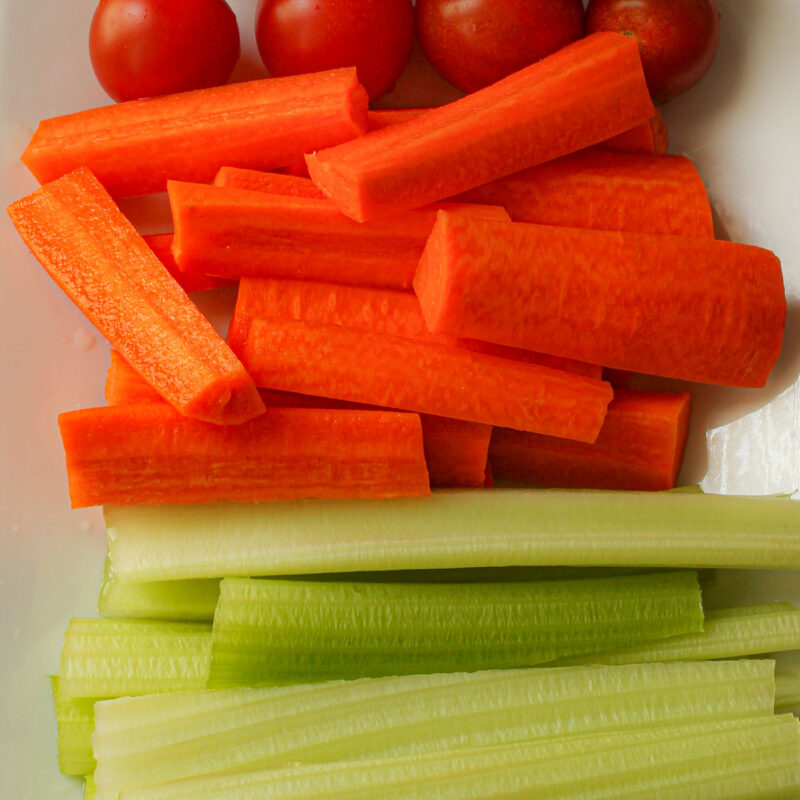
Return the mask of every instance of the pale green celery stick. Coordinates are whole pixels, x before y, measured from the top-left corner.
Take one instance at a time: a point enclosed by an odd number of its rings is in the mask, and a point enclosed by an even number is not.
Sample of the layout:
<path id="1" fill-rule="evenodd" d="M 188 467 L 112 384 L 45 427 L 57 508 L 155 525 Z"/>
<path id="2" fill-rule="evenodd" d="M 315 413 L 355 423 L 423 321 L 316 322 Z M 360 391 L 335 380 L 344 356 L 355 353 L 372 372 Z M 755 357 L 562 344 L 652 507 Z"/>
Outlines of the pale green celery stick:
<path id="1" fill-rule="evenodd" d="M 688 571 L 580 580 L 497 583 L 373 583 L 260 579 L 223 579 L 214 620 L 210 686 L 225 686 L 297 683 L 321 680 L 533 666 L 569 655 L 597 652 L 703 630 L 703 615 L 696 573 Z"/>
<path id="2" fill-rule="evenodd" d="M 778 669 L 775 674 L 776 690 L 775 708 L 776 712 L 789 710 L 800 707 L 800 673 L 793 670 Z"/>
<path id="3" fill-rule="evenodd" d="M 82 776 L 93 772 L 95 765 L 91 743 L 91 737 L 94 727 L 94 698 L 65 699 L 60 694 L 58 676 L 51 676 L 51 686 L 53 693 L 57 724 L 58 761 L 61 773 L 67 775 Z"/>
<path id="4" fill-rule="evenodd" d="M 106 508 L 110 554 L 121 581 L 141 581 L 359 571 L 450 568 L 525 565 L 800 568 L 800 503 L 788 500 L 678 493 L 592 492 L 533 490 L 441 490 L 429 498 L 385 500 L 325 500 L 259 504 L 211 504 L 195 506 L 131 506 Z"/>
<path id="5" fill-rule="evenodd" d="M 114 697 L 201 688 L 206 685 L 210 666 L 211 646 L 211 627 L 205 624 L 149 621 L 142 620 L 90 619 L 75 618 L 69 624 L 61 654 L 59 677 L 59 693 L 62 698 L 96 697 Z"/>
<path id="6" fill-rule="evenodd" d="M 85 775 L 84 784 L 84 800 L 96 800 L 96 785 L 92 774 Z"/>
<path id="7" fill-rule="evenodd" d="M 774 662 L 758 660 L 514 670 L 408 676 L 263 689 L 236 689 L 124 698 L 96 703 L 94 744 L 98 800 L 116 800 L 119 791 L 199 775 L 260 769 L 296 761 L 314 762 L 394 757 L 570 735 L 684 723 L 772 715 L 774 699 Z"/>
<path id="8" fill-rule="evenodd" d="M 124 800 L 309 800 L 322 797 L 427 797 L 484 798 L 503 792 L 503 797 L 519 796 L 513 789 L 553 789 L 602 788 L 582 777 L 596 777 L 605 792 L 610 782 L 622 790 L 632 786 L 657 788 L 678 783 L 681 778 L 723 774 L 719 759 L 735 755 L 740 773 L 753 764 L 763 765 L 764 751 L 772 751 L 771 765 L 786 763 L 786 750 L 797 752 L 800 731 L 797 720 L 790 715 L 723 722 L 668 726 L 652 729 L 567 737 L 493 747 L 437 753 L 419 757 L 313 764 L 225 776 L 194 778 L 121 793 Z M 779 757 L 774 749 L 783 749 Z"/>
<path id="9" fill-rule="evenodd" d="M 800 611 L 788 603 L 769 604 L 705 611 L 705 631 L 686 634 L 622 649 L 561 659 L 552 665 L 603 664 L 619 664 L 664 661 L 732 658 L 800 649 Z"/>
<path id="10" fill-rule="evenodd" d="M 111 559 L 107 557 L 97 611 L 103 616 L 121 618 L 143 618 L 160 620 L 212 622 L 219 594 L 219 580 L 161 581 L 142 583 L 120 582 L 114 570 Z"/>

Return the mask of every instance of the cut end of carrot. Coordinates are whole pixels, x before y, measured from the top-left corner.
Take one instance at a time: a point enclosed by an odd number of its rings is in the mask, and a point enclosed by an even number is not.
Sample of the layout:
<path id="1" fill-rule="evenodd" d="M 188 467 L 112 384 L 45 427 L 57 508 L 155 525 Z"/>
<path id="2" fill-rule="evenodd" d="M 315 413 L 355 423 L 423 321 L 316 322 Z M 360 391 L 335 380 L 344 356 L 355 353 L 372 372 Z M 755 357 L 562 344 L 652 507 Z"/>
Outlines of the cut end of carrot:
<path id="1" fill-rule="evenodd" d="M 310 178 L 325 197 L 335 201 L 338 211 L 359 222 L 365 222 L 366 218 L 362 211 L 363 203 L 357 186 L 353 186 L 339 174 L 331 163 L 319 157 L 320 153 L 305 154 L 305 161 Z"/>
<path id="2" fill-rule="evenodd" d="M 237 375 L 225 375 L 207 387 L 205 392 L 194 399 L 185 411 L 186 415 L 198 420 L 224 425 L 237 425 L 259 416 L 266 410 L 258 390 L 247 372 L 242 368 Z"/>
<path id="3" fill-rule="evenodd" d="M 457 220 L 457 214 L 446 211 L 439 211 L 433 228 L 427 242 L 414 277 L 413 288 L 419 300 L 425 322 L 430 331 L 436 333 L 442 330 L 442 320 L 447 308 L 446 300 L 457 288 L 447 283 L 448 271 L 445 266 L 448 255 L 452 228 Z"/>

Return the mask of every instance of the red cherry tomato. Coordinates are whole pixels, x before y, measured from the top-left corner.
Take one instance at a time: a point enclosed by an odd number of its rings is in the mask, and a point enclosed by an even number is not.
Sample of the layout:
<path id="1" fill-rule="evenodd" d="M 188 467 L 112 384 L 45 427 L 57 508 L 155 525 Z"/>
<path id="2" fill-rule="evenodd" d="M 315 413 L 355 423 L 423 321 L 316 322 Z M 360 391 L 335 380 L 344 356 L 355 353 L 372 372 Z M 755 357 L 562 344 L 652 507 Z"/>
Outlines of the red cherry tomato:
<path id="1" fill-rule="evenodd" d="M 439 73 L 456 86 L 468 92 L 481 88 L 531 64 L 583 36 L 584 10 L 582 0 L 417 0 L 417 32 L 422 50 Z"/>
<path id="2" fill-rule="evenodd" d="M 274 75 L 279 76 L 321 71 L 342 67 L 356 66 L 360 82 L 372 100 L 391 89 L 409 59 L 414 35 L 414 11 L 411 0 L 260 0 L 256 17 L 256 36 L 259 52 L 268 70 Z"/>
<path id="3" fill-rule="evenodd" d="M 608 30 L 633 35 L 638 41 L 647 83 L 654 100 L 663 102 L 685 91 L 696 83 L 709 69 L 716 53 L 719 39 L 719 14 L 715 0 L 590 0 L 587 11 L 587 33 Z"/>
<path id="4" fill-rule="evenodd" d="M 95 74 L 106 92 L 117 102 L 219 85 L 227 81 L 239 57 L 240 49 L 238 26 L 234 13 L 224 0 L 101 0 L 94 14 L 90 28 L 89 51 Z"/>

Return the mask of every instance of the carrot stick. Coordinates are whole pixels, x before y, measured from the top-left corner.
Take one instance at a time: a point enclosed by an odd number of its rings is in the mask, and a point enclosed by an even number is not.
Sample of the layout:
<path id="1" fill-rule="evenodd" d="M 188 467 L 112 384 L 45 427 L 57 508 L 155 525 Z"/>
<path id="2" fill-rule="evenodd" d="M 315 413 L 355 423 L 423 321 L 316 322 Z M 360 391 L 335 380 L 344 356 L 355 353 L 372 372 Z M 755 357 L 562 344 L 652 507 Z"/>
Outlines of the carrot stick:
<path id="1" fill-rule="evenodd" d="M 494 428 L 490 449 L 490 460 L 495 477 L 530 483 L 542 487 L 655 491 L 674 488 L 687 438 L 689 415 L 689 393 L 675 394 L 616 390 L 598 439 L 594 444 L 586 444 L 500 428 Z"/>
<path id="2" fill-rule="evenodd" d="M 636 41 L 614 33 L 593 34 L 490 86 L 405 122 L 305 157 L 313 180 L 346 215 L 361 221 L 430 203 L 602 141 L 652 117 L 653 107 L 645 83 Z"/>
<path id="3" fill-rule="evenodd" d="M 218 171 L 213 183 L 217 186 L 288 196 L 303 197 L 320 200 L 324 199 L 324 195 L 309 179 L 287 174 L 231 167 L 223 167 Z"/>
<path id="4" fill-rule="evenodd" d="M 389 109 L 369 110 L 367 113 L 367 125 L 368 131 L 375 131 L 379 130 L 414 119 L 430 110 L 426 108 L 407 108 L 405 109 Z"/>
<path id="5" fill-rule="evenodd" d="M 44 187 L 10 206 L 8 212 L 23 239 L 48 272 L 105 337 L 170 404 L 187 416 L 222 424 L 240 423 L 261 413 L 264 409 L 252 380 L 227 345 L 181 289 L 89 170 L 81 169 Z"/>
<path id="6" fill-rule="evenodd" d="M 413 411 L 592 442 L 596 438 L 612 394 L 610 386 L 600 381 L 541 367 L 426 342 L 329 325 L 319 325 L 293 320 L 252 320 L 242 359 L 259 386 Z"/>
<path id="7" fill-rule="evenodd" d="M 184 272 L 231 278 L 268 276 L 400 288 L 410 288 L 417 265 L 436 217 L 436 208 L 418 209 L 378 223 L 363 225 L 346 218 L 328 201 L 205 185 L 170 181 L 168 188 L 175 228 L 173 251 L 177 264 Z M 464 208 L 465 213 L 486 215 L 499 219 L 509 219 L 504 209 L 450 203 L 450 208 Z"/>
<path id="8" fill-rule="evenodd" d="M 173 234 L 153 234 L 142 237 L 170 274 L 186 293 L 226 287 L 234 285 L 235 281 L 185 273 L 181 271 L 175 261 L 171 251 L 173 239 Z"/>
<path id="9" fill-rule="evenodd" d="M 431 333 L 426 326 L 418 299 L 413 293 L 379 288 L 346 286 L 327 283 L 272 279 L 245 278 L 240 281 L 235 308 L 226 340 L 236 354 L 242 353 L 252 319 L 282 318 L 302 320 L 313 323 L 331 324 L 434 343 L 449 347 L 456 347 L 523 362 L 540 365 L 599 379 L 602 373 L 601 367 L 545 354 L 478 341 Z"/>
<path id="10" fill-rule="evenodd" d="M 492 426 L 424 414 L 420 414 L 424 453 L 432 487 L 478 487 L 484 485 L 490 439 L 492 432 Z M 109 405 L 118 405 L 163 402 L 159 396 L 117 352 L 113 349 L 105 386 L 105 395 Z M 343 401 L 279 391 L 260 390 L 262 400 L 268 408 L 299 408 L 368 410 L 372 407 Z"/>
<path id="11" fill-rule="evenodd" d="M 111 503 L 122 504 L 204 503 L 219 500 L 246 501 L 272 501 L 301 498 L 428 496 L 428 477 L 423 454 L 421 427 L 418 415 L 393 412 L 310 409 L 271 409 L 260 417 L 237 426 L 219 427 L 183 417 L 163 403 L 92 408 L 59 415 L 59 425 L 66 453 L 72 508 Z"/>
<path id="12" fill-rule="evenodd" d="M 666 153 L 668 145 L 668 130 L 656 108 L 654 115 L 648 120 L 628 130 L 603 142 L 603 147 L 615 150 L 648 154 L 661 154 Z"/>
<path id="13" fill-rule="evenodd" d="M 42 121 L 21 158 L 42 184 L 84 165 L 91 169 L 114 197 L 127 197 L 165 190 L 167 178 L 195 181 L 211 181 L 219 168 L 226 165 L 266 169 L 284 166 L 299 155 L 362 135 L 366 129 L 367 96 L 357 79 L 354 67 L 315 74 L 252 81 L 97 108 Z"/>
<path id="14" fill-rule="evenodd" d="M 124 358 L 118 351 L 111 349 L 110 354 L 110 363 L 105 384 L 105 397 L 108 405 L 145 404 L 151 404 L 165 401 L 150 385 Z"/>
<path id="15" fill-rule="evenodd" d="M 430 478 L 430 485 L 434 488 L 473 488 L 485 486 L 489 446 L 493 428 L 489 425 L 425 414 L 421 414 L 424 450 Z"/>
<path id="16" fill-rule="evenodd" d="M 294 157 L 284 168 L 285 174 L 296 177 L 309 178 L 309 173 L 305 158 L 305 154 Z"/>
<path id="17" fill-rule="evenodd" d="M 602 142 L 600 146 L 613 150 L 649 154 L 662 154 L 666 152 L 668 144 L 667 128 L 656 108 L 654 115 L 648 120 Z M 367 121 L 368 131 L 374 131 L 414 119 L 429 110 L 425 108 L 408 108 L 404 109 L 393 109 L 371 110 L 367 111 Z"/>
<path id="18" fill-rule="evenodd" d="M 616 368 L 708 383 L 756 387 L 764 384 L 780 351 L 786 308 L 780 263 L 773 253 L 757 247 L 724 241 L 572 229 L 520 223 L 500 223 L 444 212 L 440 213 L 413 282 L 430 330 L 558 354 Z"/>
<path id="19" fill-rule="evenodd" d="M 453 199 L 504 207 L 514 221 L 581 228 L 701 237 L 714 237 L 711 209 L 702 180 L 691 162 L 683 156 L 631 154 L 592 148 L 522 171 L 469 191 Z"/>

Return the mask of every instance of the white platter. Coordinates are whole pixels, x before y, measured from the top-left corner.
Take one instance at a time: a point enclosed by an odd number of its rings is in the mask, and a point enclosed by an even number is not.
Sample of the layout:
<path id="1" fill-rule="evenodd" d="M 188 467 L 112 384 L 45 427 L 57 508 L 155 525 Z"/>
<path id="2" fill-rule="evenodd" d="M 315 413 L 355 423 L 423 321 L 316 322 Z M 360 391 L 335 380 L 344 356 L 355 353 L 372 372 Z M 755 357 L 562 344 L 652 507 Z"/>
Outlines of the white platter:
<path id="1" fill-rule="evenodd" d="M 80 783 L 60 776 L 56 765 L 55 726 L 47 675 L 57 670 L 61 639 L 70 616 L 95 614 L 105 543 L 99 510 L 70 511 L 56 416 L 60 411 L 100 404 L 108 347 L 33 260 L 3 213 L 0 226 L 0 600 L 0 798 L 80 798 Z M 764 391 L 696 388 L 689 452 L 682 479 L 701 482 L 708 491 L 755 494 L 792 493 L 800 487 L 800 225 L 800 47 L 800 5 L 794 0 L 721 0 L 722 34 L 718 56 L 705 81 L 664 108 L 673 151 L 691 155 L 705 179 L 712 202 L 732 238 L 774 249 L 783 260 L 790 310 L 784 350 L 774 374 Z M 87 53 L 87 31 L 96 0 L 0 0 L 0 198 L 3 206 L 34 189 L 37 184 L 18 159 L 39 119 L 109 102 L 93 77 Z M 800 577 L 792 573 L 734 573 L 720 574 L 711 591 L 711 601 L 800 600 Z M 233 0 L 239 18 L 245 57 L 237 75 L 248 78 L 259 71 L 251 34 L 255 0 Z"/>

